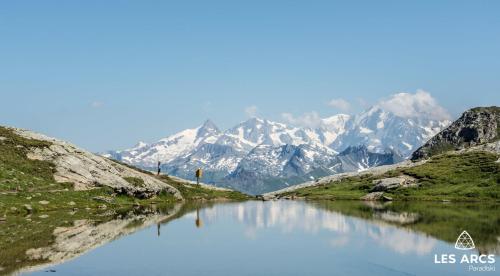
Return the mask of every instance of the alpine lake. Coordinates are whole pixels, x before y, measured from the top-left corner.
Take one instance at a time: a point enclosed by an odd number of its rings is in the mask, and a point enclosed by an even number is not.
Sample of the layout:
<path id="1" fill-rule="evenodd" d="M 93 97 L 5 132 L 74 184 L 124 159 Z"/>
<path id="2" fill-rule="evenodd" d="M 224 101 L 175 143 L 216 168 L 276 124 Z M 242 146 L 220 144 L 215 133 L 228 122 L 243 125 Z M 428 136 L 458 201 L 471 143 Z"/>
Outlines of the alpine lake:
<path id="1" fill-rule="evenodd" d="M 0 274 L 47 275 L 288 275 L 498 275 L 500 244 L 500 205 L 495 203 L 407 202 L 388 202 L 279 200 L 211 203 L 193 203 L 135 208 L 118 212 L 106 210 L 88 217 L 83 211 L 74 212 L 60 211 L 50 213 L 46 216 L 19 217 L 17 221 L 0 223 Z M 465 230 L 466 235 L 457 246 L 457 240 Z"/>

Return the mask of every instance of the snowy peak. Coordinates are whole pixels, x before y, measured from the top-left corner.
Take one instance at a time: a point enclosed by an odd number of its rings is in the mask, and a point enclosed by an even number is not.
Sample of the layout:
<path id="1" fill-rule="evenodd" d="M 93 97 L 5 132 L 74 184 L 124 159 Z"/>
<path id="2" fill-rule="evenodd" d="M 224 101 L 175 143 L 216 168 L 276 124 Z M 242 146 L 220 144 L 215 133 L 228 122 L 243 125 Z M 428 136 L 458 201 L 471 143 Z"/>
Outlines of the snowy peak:
<path id="1" fill-rule="evenodd" d="M 135 149 L 140 149 L 147 146 L 148 144 L 142 141 L 140 141 L 132 148 Z"/>
<path id="2" fill-rule="evenodd" d="M 221 134 L 221 132 L 217 126 L 210 120 L 206 120 L 203 125 L 198 128 L 197 130 L 196 139 L 204 139 L 213 136 L 217 136 Z M 213 142 L 216 140 L 212 141 Z"/>
<path id="3" fill-rule="evenodd" d="M 322 119 L 321 127 L 315 130 L 314 131 L 317 136 L 318 141 L 325 145 L 331 145 L 338 137 L 340 135 L 344 133 L 351 119 L 351 116 L 346 114 L 338 114 L 336 115 Z"/>
<path id="4" fill-rule="evenodd" d="M 247 142 L 256 145 L 263 144 L 271 145 L 275 143 L 279 145 L 277 137 L 272 137 L 276 134 L 280 134 L 285 132 L 290 129 L 285 125 L 280 123 L 274 122 L 268 120 L 256 118 L 252 118 L 247 120 L 228 130 L 227 133 L 228 134 L 234 135 Z"/>
<path id="5" fill-rule="evenodd" d="M 106 156 L 108 156 L 130 164 L 142 167 L 155 167 L 158 161 L 165 163 L 172 161 L 177 158 L 187 155 L 200 144 L 211 142 L 215 142 L 217 138 L 221 133 L 215 124 L 211 121 L 207 120 L 199 127 L 191 129 L 187 129 L 162 139 L 157 142 L 150 144 L 140 142 L 132 148 L 120 151 L 112 152 L 108 152 Z"/>
<path id="6" fill-rule="evenodd" d="M 236 148 L 241 151 L 248 152 L 259 145 L 268 145 L 277 146 L 287 144 L 297 145 L 310 142 L 311 139 L 306 135 L 302 129 L 290 127 L 284 124 L 263 119 L 255 118 L 251 118 L 226 131 L 219 139 L 217 143 L 234 146 Z"/>
<path id="7" fill-rule="evenodd" d="M 370 151 L 381 152 L 388 148 L 400 152 L 403 156 L 408 157 L 413 151 L 451 122 L 444 120 L 432 120 L 427 118 L 427 116 L 420 116 L 405 117 L 399 116 L 378 106 L 373 106 L 364 112 L 356 116 L 349 122 L 345 132 L 338 137 L 330 146 L 338 151 L 342 151 L 352 145 L 366 145 Z"/>
<path id="8" fill-rule="evenodd" d="M 342 131 L 345 127 L 347 122 L 351 119 L 351 116 L 346 114 L 339 114 L 323 119 L 322 120 L 322 128 L 330 130 Z"/>

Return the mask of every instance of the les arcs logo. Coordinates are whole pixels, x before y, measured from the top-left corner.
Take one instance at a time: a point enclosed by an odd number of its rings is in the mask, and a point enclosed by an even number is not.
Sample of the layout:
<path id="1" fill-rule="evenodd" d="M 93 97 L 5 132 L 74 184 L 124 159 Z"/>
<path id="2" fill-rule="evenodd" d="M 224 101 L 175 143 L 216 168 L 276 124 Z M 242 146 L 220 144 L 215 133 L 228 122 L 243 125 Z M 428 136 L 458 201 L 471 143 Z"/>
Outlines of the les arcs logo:
<path id="1" fill-rule="evenodd" d="M 456 242 L 455 244 L 455 248 L 459 250 L 471 250 L 475 248 L 474 242 L 473 240 L 467 231 L 463 231 L 458 237 Z"/>
<path id="2" fill-rule="evenodd" d="M 496 259 L 494 254 L 484 254 L 472 252 L 464 252 L 458 255 L 454 253 L 446 254 L 434 254 L 434 264 L 461 264 L 466 265 L 466 270 L 474 272 L 492 272 L 496 271 L 495 263 Z M 455 243 L 455 249 L 465 251 L 475 250 L 475 246 L 474 242 L 472 238 L 468 232 L 464 230 L 458 237 Z"/>

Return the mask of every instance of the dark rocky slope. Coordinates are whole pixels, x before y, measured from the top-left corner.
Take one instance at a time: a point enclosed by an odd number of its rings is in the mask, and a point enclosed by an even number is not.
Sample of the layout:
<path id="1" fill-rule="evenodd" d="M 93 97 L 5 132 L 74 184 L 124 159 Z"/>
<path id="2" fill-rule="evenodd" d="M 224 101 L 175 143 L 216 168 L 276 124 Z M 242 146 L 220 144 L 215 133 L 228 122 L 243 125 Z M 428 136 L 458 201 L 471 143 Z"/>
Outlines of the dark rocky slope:
<path id="1" fill-rule="evenodd" d="M 452 150 L 458 150 L 496 141 L 500 138 L 500 107 L 493 106 L 489 107 L 477 107 L 464 112 L 462 116 L 445 129 L 432 138 L 425 144 L 413 153 L 411 159 L 414 161 L 422 159 L 426 159 L 437 154 Z"/>

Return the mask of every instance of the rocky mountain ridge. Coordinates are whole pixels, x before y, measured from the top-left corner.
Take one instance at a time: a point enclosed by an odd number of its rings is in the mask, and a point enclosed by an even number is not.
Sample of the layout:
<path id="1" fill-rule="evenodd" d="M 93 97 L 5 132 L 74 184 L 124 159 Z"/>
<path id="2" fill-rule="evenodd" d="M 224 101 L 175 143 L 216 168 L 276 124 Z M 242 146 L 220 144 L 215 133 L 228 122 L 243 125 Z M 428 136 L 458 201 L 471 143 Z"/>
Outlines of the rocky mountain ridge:
<path id="1" fill-rule="evenodd" d="M 449 123 L 445 120 L 439 120 L 426 117 L 402 117 L 375 106 L 356 116 L 340 114 L 323 119 L 317 127 L 313 128 L 298 127 L 258 118 L 252 118 L 224 131 L 220 130 L 212 121 L 208 120 L 198 128 L 185 130 L 151 144 L 141 143 L 130 149 L 103 153 L 104 156 L 146 169 L 155 170 L 159 160 L 162 164 L 162 172 L 188 179 L 193 179 L 193 172 L 198 168 L 204 168 L 204 181 L 221 186 L 241 189 L 242 185 L 247 186 L 249 181 L 253 184 L 243 189 L 244 192 L 257 193 L 283 187 L 319 177 L 341 172 L 362 170 L 388 162 L 371 162 L 370 159 L 400 160 L 409 156 L 414 149 L 418 147 Z M 349 159 L 338 154 L 350 148 L 358 153 L 351 152 Z"/>
<path id="2" fill-rule="evenodd" d="M 490 107 L 479 107 L 468 110 L 462 114 L 462 116 L 455 121 L 449 126 L 440 132 L 413 153 L 411 159 L 416 160 L 428 158 L 434 155 L 450 150 L 458 150 L 476 146 L 496 141 L 500 139 L 500 107 L 492 106 Z"/>

